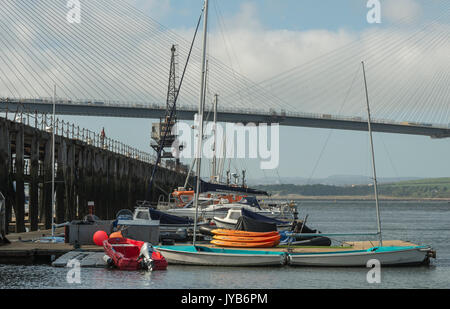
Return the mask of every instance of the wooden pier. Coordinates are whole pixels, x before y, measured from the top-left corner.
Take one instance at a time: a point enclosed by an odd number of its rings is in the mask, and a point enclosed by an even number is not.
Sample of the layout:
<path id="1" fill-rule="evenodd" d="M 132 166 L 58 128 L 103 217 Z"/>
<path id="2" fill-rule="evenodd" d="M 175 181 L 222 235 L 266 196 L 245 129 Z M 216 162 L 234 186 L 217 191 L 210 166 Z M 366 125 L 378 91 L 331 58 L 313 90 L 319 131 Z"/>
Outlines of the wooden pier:
<path id="1" fill-rule="evenodd" d="M 72 245 L 64 243 L 43 243 L 35 242 L 38 238 L 51 236 L 51 230 L 43 230 L 45 231 L 40 231 L 25 233 L 16 233 L 8 235 L 8 239 L 12 242 L 7 245 L 0 246 L 0 264 L 26 265 L 49 264 L 54 260 L 75 249 Z M 83 246 L 81 249 L 86 252 L 103 252 L 103 248 L 95 246 Z M 56 229 L 56 233 L 59 234 L 64 233 L 64 229 Z"/>
<path id="2" fill-rule="evenodd" d="M 113 219 L 120 209 L 133 209 L 137 200 L 145 200 L 150 175 L 155 162 L 153 156 L 106 137 L 99 133 L 95 133 L 58 120 L 55 124 L 55 169 L 56 213 L 55 220 L 57 224 L 77 219 L 82 219 L 88 212 L 88 201 L 95 201 L 95 214 L 103 220 Z M 52 149 L 51 118 L 46 115 L 14 113 L 0 117 L 0 190 L 6 198 L 6 226 L 15 219 L 15 233 L 26 232 L 26 225 L 29 231 L 35 231 L 39 229 L 50 229 L 52 220 Z M 167 196 L 175 188 L 186 179 L 186 167 L 165 164 L 157 173 L 152 193 L 152 202 L 157 202 L 161 195 Z M 26 204 L 25 188 L 28 188 L 29 200 Z M 29 204 L 27 213 L 24 205 Z"/>

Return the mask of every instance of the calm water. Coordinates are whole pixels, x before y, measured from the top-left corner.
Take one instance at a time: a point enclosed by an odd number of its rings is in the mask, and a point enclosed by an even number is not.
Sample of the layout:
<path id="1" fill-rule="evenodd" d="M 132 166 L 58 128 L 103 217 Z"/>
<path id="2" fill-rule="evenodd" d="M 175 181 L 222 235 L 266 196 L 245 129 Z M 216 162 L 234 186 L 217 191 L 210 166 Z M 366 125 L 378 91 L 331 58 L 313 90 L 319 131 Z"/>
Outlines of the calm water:
<path id="1" fill-rule="evenodd" d="M 382 202 L 382 221 L 385 239 L 399 239 L 421 244 L 430 244 L 437 250 L 438 258 L 429 266 L 410 268 L 382 268 L 382 283 L 378 285 L 369 285 L 366 280 L 367 269 L 309 268 L 214 268 L 169 266 L 169 271 L 152 273 L 138 272 L 123 272 L 100 269 L 82 269 L 80 285 L 66 283 L 67 270 L 43 266 L 0 266 L 0 288 L 83 288 L 182 289 L 192 288 L 209 289 L 280 289 L 303 288 L 450 288 L 450 207 L 449 203 L 431 202 Z M 308 225 L 327 233 L 364 232 L 376 230 L 374 202 L 303 202 L 300 207 L 300 218 L 309 213 Z"/>

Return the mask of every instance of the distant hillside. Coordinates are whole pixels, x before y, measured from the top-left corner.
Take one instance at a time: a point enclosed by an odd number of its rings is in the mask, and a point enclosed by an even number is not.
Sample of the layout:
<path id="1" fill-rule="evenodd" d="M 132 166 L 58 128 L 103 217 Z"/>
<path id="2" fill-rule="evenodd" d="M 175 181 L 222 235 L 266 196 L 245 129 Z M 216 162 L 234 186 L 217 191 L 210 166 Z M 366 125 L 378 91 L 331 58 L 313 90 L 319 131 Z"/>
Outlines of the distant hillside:
<path id="1" fill-rule="evenodd" d="M 279 178 L 275 177 L 270 177 L 262 179 L 251 179 L 247 182 L 252 186 L 266 185 L 283 184 L 304 185 L 311 184 L 319 184 L 333 186 L 366 185 L 372 182 L 371 178 L 366 176 L 356 175 L 334 175 L 326 178 L 319 178 L 311 179 L 299 177 L 283 177 Z M 413 180 L 420 180 L 422 179 L 417 177 L 389 178 L 385 178 L 381 177 L 379 180 L 380 184 L 386 183 L 390 183 Z"/>
<path id="2" fill-rule="evenodd" d="M 450 198 L 450 178 L 440 178 L 436 179 L 426 179 L 405 181 L 379 185 L 379 194 L 386 197 L 405 198 Z M 373 196 L 373 185 L 364 185 L 338 186 L 318 184 L 312 185 L 291 185 L 266 185 L 258 186 L 257 188 L 267 191 L 273 195 L 281 196 L 296 195 L 307 197 L 316 197 L 321 196 L 325 197 L 336 196 L 347 196 L 351 197 L 362 196 Z"/>

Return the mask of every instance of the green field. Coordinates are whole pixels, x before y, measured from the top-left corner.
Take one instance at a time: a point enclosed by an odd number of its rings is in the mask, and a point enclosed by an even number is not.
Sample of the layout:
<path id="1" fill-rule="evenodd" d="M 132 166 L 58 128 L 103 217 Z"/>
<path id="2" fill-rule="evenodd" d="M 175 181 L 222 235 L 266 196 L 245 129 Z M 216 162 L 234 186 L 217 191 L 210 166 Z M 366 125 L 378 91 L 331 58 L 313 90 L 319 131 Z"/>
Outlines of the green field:
<path id="1" fill-rule="evenodd" d="M 379 193 L 381 196 L 398 198 L 439 198 L 446 199 L 450 198 L 450 178 L 438 178 L 436 179 L 428 179 L 409 181 L 387 184 L 381 184 L 379 187 Z M 273 195 L 283 196 L 292 195 L 297 195 L 307 197 L 326 197 L 337 196 L 360 197 L 373 195 L 373 186 L 366 185 L 348 186 L 311 185 L 287 185 L 270 185 L 258 186 L 258 188 L 267 191 Z"/>
<path id="2" fill-rule="evenodd" d="M 436 179 L 428 179 L 402 182 L 382 185 L 380 189 L 381 194 L 390 196 L 399 197 L 409 197 L 416 198 L 414 197 L 427 198 L 450 198 L 450 178 L 440 178 Z"/>

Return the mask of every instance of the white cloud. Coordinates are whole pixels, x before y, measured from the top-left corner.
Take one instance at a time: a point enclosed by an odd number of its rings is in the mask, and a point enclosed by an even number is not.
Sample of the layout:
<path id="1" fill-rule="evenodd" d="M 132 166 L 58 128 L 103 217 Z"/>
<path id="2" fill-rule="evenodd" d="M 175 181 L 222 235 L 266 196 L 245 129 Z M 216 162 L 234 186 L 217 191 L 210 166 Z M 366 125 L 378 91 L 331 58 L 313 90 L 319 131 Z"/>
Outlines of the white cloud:
<path id="1" fill-rule="evenodd" d="M 421 15 L 422 11 L 422 7 L 417 1 L 413 0 L 386 0 L 382 2 L 382 10 L 383 14 L 389 21 L 394 23 L 401 22 L 414 23 Z"/>

